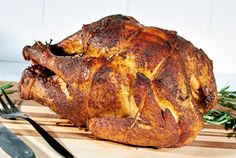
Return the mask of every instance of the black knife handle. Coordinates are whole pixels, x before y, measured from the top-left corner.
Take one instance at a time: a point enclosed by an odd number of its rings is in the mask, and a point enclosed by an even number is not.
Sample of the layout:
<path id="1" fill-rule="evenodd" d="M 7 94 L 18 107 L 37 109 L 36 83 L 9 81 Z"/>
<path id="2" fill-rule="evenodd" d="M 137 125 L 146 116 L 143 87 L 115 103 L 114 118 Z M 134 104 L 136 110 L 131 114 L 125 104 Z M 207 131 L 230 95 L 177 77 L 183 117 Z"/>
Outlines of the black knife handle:
<path id="1" fill-rule="evenodd" d="M 27 117 L 21 117 L 24 119 L 28 121 L 38 132 L 47 142 L 51 147 L 59 153 L 66 158 L 74 158 L 74 156 L 68 151 L 58 142 L 47 132 L 39 125 L 33 120 L 31 118 Z"/>
<path id="2" fill-rule="evenodd" d="M 13 158 L 35 158 L 35 156 L 34 152 L 30 149 L 28 145 L 27 145 L 20 139 L 3 125 L 0 125 L 0 145 L 3 150 L 9 155 Z"/>

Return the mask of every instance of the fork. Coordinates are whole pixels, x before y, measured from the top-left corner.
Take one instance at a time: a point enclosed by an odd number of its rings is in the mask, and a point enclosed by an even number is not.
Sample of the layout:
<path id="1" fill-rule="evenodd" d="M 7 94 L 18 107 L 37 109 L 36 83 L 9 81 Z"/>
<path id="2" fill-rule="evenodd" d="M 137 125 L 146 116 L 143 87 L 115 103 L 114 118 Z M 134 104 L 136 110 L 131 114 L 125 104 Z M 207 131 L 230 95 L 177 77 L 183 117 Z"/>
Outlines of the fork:
<path id="1" fill-rule="evenodd" d="M 5 119 L 9 119 L 13 120 L 14 119 L 21 118 L 29 122 L 38 132 L 52 148 L 63 156 L 67 158 L 74 158 L 74 156 L 68 151 L 58 142 L 47 132 L 38 124 L 33 120 L 25 114 L 19 110 L 7 95 L 3 89 L 1 89 L 2 93 L 10 106 L 9 108 L 0 96 L 0 101 L 2 105 L 3 109 L 0 109 L 0 116 Z"/>

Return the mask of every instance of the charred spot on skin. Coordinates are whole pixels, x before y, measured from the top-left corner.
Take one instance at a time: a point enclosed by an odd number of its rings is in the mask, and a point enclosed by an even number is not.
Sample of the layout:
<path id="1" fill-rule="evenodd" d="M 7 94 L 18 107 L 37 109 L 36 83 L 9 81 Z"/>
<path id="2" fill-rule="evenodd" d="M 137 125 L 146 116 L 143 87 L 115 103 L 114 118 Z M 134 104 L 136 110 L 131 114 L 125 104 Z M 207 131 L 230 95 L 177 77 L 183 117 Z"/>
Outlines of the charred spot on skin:
<path id="1" fill-rule="evenodd" d="M 165 120 L 165 115 L 163 110 L 161 110 L 161 115 L 164 120 Z"/>
<path id="2" fill-rule="evenodd" d="M 156 84 L 162 84 L 163 83 L 163 79 L 156 79 L 154 80 Z"/>
<path id="3" fill-rule="evenodd" d="M 105 57 L 103 55 L 100 59 L 100 61 L 103 63 L 105 63 L 109 60 Z"/>
<path id="4" fill-rule="evenodd" d="M 178 85 L 176 84 L 174 84 L 172 91 L 171 91 L 173 96 L 176 96 L 178 91 Z"/>
<path id="5" fill-rule="evenodd" d="M 205 93 L 203 89 L 204 89 L 204 88 L 200 87 L 201 88 L 197 89 L 197 93 L 200 99 L 197 101 L 201 104 L 200 105 L 204 106 L 201 108 L 205 109 L 209 109 L 211 105 L 213 100 L 214 100 L 214 97 L 212 95 L 211 89 L 210 91 L 207 87 L 206 89 L 205 87 Z"/>
<path id="6" fill-rule="evenodd" d="M 169 94 L 170 92 L 173 96 L 177 96 L 176 95 L 178 91 L 178 85 L 177 81 L 173 79 L 175 76 L 175 74 L 173 72 L 169 71 L 164 71 L 163 73 L 159 74 L 159 77 L 158 75 L 155 79 L 154 77 L 153 83 L 159 87 L 161 87 L 169 91 Z"/>
<path id="7" fill-rule="evenodd" d="M 99 69 L 96 73 L 95 73 L 93 81 L 95 83 L 99 83 L 97 84 L 102 83 L 106 83 L 108 75 L 107 77 L 107 74 L 111 72 L 112 72 L 112 68 L 111 67 L 103 66 L 100 68 Z"/>
<path id="8" fill-rule="evenodd" d="M 180 101 L 184 101 L 188 99 L 189 97 L 190 96 L 185 96 L 185 97 L 181 95 L 180 94 L 178 98 Z"/>
<path id="9" fill-rule="evenodd" d="M 211 104 L 212 106 L 212 101 L 214 100 L 214 96 L 212 90 L 208 88 L 206 88 L 206 91 L 208 95 L 205 97 L 205 105 L 207 106 L 205 106 L 207 109 L 210 108 Z"/>
<path id="10" fill-rule="evenodd" d="M 114 19 L 118 20 L 122 21 L 123 20 L 128 20 L 133 19 L 133 18 L 126 16 L 120 15 L 122 14 L 118 14 L 116 15 L 112 15 L 111 14 L 110 19 Z M 115 17 L 116 18 L 114 18 L 114 17 Z"/>
<path id="11" fill-rule="evenodd" d="M 136 74 L 136 83 L 139 85 L 145 84 L 146 85 L 150 85 L 151 81 L 142 73 L 138 72 Z"/>
<path id="12" fill-rule="evenodd" d="M 149 45 L 151 46 L 145 49 L 144 50 L 144 57 L 148 58 L 153 56 L 154 52 L 155 51 L 157 50 L 153 47 L 155 46 Z"/>

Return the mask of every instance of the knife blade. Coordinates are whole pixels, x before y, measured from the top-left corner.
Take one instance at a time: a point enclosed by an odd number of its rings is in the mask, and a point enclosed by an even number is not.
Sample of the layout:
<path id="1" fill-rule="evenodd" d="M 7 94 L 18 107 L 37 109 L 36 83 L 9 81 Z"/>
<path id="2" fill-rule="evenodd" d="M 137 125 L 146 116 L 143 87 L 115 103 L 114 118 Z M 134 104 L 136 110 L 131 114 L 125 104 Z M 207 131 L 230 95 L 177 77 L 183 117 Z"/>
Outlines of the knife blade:
<path id="1" fill-rule="evenodd" d="M 27 145 L 20 139 L 7 128 L 3 125 L 0 125 L 0 147 L 9 155 L 13 158 L 35 158 L 35 155 L 34 152 L 30 149 L 31 148 Z"/>

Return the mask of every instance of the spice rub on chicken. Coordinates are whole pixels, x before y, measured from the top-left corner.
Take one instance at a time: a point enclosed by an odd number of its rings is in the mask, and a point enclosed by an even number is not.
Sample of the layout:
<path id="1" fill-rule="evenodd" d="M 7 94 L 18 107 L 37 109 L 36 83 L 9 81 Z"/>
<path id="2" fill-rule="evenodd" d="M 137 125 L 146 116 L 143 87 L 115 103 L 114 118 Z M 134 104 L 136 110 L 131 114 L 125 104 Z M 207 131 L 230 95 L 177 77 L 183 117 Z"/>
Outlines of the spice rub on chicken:
<path id="1" fill-rule="evenodd" d="M 26 60 L 31 60 L 34 65 L 24 70 L 19 86 L 22 99 L 31 99 L 50 107 L 54 111 L 58 114 L 72 121 L 78 126 L 87 126 L 94 136 L 98 138 L 139 146 L 166 147 L 178 147 L 186 144 L 192 142 L 203 127 L 203 114 L 213 107 L 216 103 L 216 86 L 213 71 L 212 62 L 202 50 L 195 47 L 188 41 L 177 35 L 175 31 L 170 31 L 155 27 L 148 27 L 141 24 L 132 17 L 119 15 L 112 15 L 87 25 L 83 25 L 82 29 L 79 31 L 56 44 L 42 44 L 39 40 L 32 46 L 26 46 L 23 50 L 23 55 Z"/>

